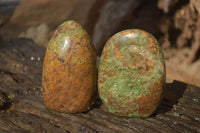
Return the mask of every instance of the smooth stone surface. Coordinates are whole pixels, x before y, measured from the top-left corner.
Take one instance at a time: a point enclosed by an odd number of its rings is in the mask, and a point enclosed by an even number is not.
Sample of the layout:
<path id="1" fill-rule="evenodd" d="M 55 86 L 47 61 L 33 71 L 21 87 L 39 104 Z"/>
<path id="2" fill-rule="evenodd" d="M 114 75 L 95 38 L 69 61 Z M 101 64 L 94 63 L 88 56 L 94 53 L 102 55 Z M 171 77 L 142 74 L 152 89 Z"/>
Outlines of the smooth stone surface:
<path id="1" fill-rule="evenodd" d="M 96 54 L 93 45 L 91 44 L 90 37 L 82 26 L 74 21 L 67 21 L 59 26 L 55 31 L 49 43 L 47 48 L 43 66 L 43 82 L 42 80 L 44 102 L 48 108 L 61 112 L 70 113 L 75 113 L 79 112 L 86 111 L 91 107 L 95 99 L 97 83 L 97 73 Z"/>
<path id="2" fill-rule="evenodd" d="M 161 99 L 162 94 L 166 76 L 164 58 L 160 47 L 158 43 L 154 37 L 150 34 L 144 31 L 135 29 L 131 29 L 129 30 L 121 31 L 110 38 L 105 45 L 100 60 L 99 72 L 98 81 L 98 89 L 100 97 L 103 103 L 110 113 L 114 113 L 121 116 L 134 117 L 146 117 L 150 115 L 155 111 L 159 104 Z"/>

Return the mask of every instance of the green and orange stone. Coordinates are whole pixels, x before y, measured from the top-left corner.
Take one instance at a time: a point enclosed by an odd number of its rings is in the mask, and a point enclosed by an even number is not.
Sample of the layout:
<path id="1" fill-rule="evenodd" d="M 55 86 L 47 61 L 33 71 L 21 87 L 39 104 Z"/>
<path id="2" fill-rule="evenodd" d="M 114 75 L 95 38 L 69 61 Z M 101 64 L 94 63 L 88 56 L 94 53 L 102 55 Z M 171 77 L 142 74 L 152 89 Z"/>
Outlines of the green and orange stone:
<path id="1" fill-rule="evenodd" d="M 42 81 L 44 102 L 48 108 L 61 112 L 68 113 L 75 113 L 79 112 L 86 111 L 91 107 L 95 99 L 96 94 L 97 80 L 97 73 L 96 54 L 93 46 L 91 43 L 90 37 L 86 31 L 81 25 L 74 21 L 67 21 L 59 26 L 55 31 L 47 47 L 46 54 L 44 59 L 43 70 L 43 74 Z"/>
<path id="2" fill-rule="evenodd" d="M 148 117 L 155 111 L 159 104 L 161 99 L 162 94 L 166 76 L 164 58 L 160 47 L 157 41 L 151 34 L 146 32 L 142 30 L 134 29 L 129 30 L 121 31 L 110 38 L 105 45 L 101 56 L 100 61 L 98 81 L 98 89 L 100 97 L 104 105 L 108 110 L 109 112 L 114 113 L 120 116 L 133 117 Z"/>

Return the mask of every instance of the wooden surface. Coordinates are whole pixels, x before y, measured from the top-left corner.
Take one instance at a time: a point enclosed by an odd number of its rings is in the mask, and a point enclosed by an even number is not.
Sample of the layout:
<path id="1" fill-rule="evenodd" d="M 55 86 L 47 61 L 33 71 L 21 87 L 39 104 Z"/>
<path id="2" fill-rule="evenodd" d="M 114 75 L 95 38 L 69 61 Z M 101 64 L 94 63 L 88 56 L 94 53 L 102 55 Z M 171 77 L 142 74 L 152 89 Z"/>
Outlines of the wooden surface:
<path id="1" fill-rule="evenodd" d="M 44 105 L 42 97 L 41 79 L 42 71 L 42 65 L 45 49 L 34 44 L 31 40 L 23 39 L 17 39 L 5 44 L 0 44 L 0 133 L 8 133 L 12 132 L 19 133 L 26 133 L 30 132 L 35 133 L 43 133 L 86 132 L 105 132 L 109 133 L 114 132 L 145 132 L 143 133 L 152 132 L 161 132 L 165 133 L 174 132 L 172 133 L 181 132 L 200 132 L 200 88 L 194 87 L 181 82 L 176 81 L 172 83 L 167 83 L 163 99 L 158 109 L 153 115 L 146 119 L 136 118 L 128 118 L 116 116 L 107 112 L 102 105 L 98 98 L 94 108 L 87 112 L 75 114 L 68 114 L 60 113 L 48 110 Z"/>

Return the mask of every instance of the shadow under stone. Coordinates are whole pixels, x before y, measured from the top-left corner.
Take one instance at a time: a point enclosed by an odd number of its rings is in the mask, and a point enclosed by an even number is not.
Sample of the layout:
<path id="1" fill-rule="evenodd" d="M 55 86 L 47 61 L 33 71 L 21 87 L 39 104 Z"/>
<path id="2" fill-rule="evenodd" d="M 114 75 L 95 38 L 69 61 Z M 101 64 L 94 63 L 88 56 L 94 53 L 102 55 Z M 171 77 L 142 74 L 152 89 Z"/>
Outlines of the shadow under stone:
<path id="1" fill-rule="evenodd" d="M 161 102 L 159 106 L 152 116 L 155 116 L 159 114 L 164 114 L 172 109 L 174 105 L 178 104 L 179 97 L 180 99 L 183 95 L 188 86 L 188 85 L 182 82 L 178 81 L 175 80 L 173 83 L 167 83 L 165 88 L 163 92 L 163 97 Z"/>

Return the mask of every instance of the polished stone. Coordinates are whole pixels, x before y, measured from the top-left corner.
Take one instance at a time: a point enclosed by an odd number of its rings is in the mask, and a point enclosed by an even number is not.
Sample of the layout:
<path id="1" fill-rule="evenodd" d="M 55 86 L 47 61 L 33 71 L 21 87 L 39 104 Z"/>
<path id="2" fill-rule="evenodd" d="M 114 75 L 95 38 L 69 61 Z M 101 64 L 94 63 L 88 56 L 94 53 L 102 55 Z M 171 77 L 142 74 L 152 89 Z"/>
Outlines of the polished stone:
<path id="1" fill-rule="evenodd" d="M 121 31 L 110 38 L 105 45 L 101 56 L 100 61 L 98 81 L 98 89 L 100 97 L 103 103 L 110 113 L 114 113 L 121 116 L 134 117 L 146 117 L 150 115 L 155 111 L 158 106 L 160 102 L 165 82 L 165 75 L 166 77 L 164 58 L 160 47 L 156 39 L 150 34 L 144 31 L 135 29 L 131 29 L 129 30 Z"/>
<path id="2" fill-rule="evenodd" d="M 82 26 L 74 21 L 67 21 L 59 26 L 55 31 L 48 45 L 44 61 L 43 70 L 43 81 L 42 81 L 44 101 L 47 107 L 54 110 L 61 112 L 70 113 L 75 113 L 79 112 L 86 111 L 91 107 L 94 102 L 96 94 L 97 75 L 96 54 L 93 45 L 91 44 L 90 37 Z"/>

